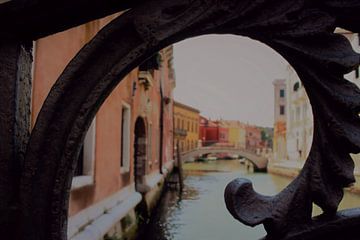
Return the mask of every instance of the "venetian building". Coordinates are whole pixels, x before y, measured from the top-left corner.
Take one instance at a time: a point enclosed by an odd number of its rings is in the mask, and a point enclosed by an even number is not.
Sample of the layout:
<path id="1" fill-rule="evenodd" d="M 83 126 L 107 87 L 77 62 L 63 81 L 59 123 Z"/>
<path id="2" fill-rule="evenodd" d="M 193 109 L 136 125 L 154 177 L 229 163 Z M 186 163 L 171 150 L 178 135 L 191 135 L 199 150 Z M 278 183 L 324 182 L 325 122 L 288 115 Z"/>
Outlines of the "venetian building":
<path id="1" fill-rule="evenodd" d="M 286 138 L 286 113 L 287 115 L 286 102 L 287 97 L 286 90 L 286 79 L 278 79 L 273 82 L 274 88 L 274 127 L 273 150 L 273 161 L 281 161 L 287 159 Z"/>
<path id="2" fill-rule="evenodd" d="M 296 161 L 305 161 L 311 148 L 313 133 L 313 116 L 310 103 L 304 88 L 294 69 L 289 65 L 287 69 L 288 75 L 286 81 L 286 90 L 287 94 L 286 103 L 287 119 L 286 130 L 288 159 Z M 349 39 L 355 51 L 360 52 L 360 43 L 358 34 L 355 34 L 342 29 L 337 29 L 336 32 L 341 34 Z M 358 86 L 360 86 L 360 76 L 359 67 L 352 72 L 346 75 L 345 78 L 349 80 Z M 359 168 L 360 159 L 360 155 L 353 155 L 356 165 L 355 163 L 356 168 Z"/>
<path id="3" fill-rule="evenodd" d="M 352 45 L 354 50 L 359 53 L 360 53 L 360 41 L 359 34 L 357 34 L 341 29 L 337 29 L 337 32 L 342 34 L 346 37 L 348 38 Z M 360 89 L 360 66 L 353 71 L 345 76 L 345 78 L 357 85 Z M 355 162 L 355 171 L 359 173 L 360 173 L 360 154 L 355 155 L 353 154 L 352 156 Z"/>
<path id="4" fill-rule="evenodd" d="M 230 146 L 237 148 L 245 149 L 246 145 L 246 135 L 245 124 L 241 123 L 240 121 L 232 120 L 221 120 L 222 124 L 228 129 L 228 142 Z"/>
<path id="5" fill-rule="evenodd" d="M 174 130 L 176 145 L 180 147 L 180 152 L 187 152 L 198 148 L 199 136 L 200 111 L 197 109 L 179 102 L 174 101 Z"/>
<path id="6" fill-rule="evenodd" d="M 246 134 L 246 150 L 255 153 L 259 153 L 261 146 L 262 139 L 261 136 L 261 130 L 259 127 L 252 125 L 247 125 L 245 126 Z"/>
<path id="7" fill-rule="evenodd" d="M 218 123 L 207 118 L 203 116 L 200 116 L 200 127 L 199 132 L 200 130 L 199 138 L 199 142 L 201 142 L 201 146 L 206 147 L 206 146 L 210 146 L 216 144 L 218 144 L 219 140 L 219 127 Z"/>
<path id="8" fill-rule="evenodd" d="M 135 227 L 136 222 L 135 209 L 143 198 L 149 208 L 153 207 L 166 175 L 171 169 L 173 162 L 173 91 L 175 85 L 175 76 L 172 64 L 172 46 L 160 51 L 131 72 L 116 86 L 100 108 L 87 133 L 80 152 L 71 188 L 68 227 L 68 239 L 73 240 L 81 239 L 94 240 L 102 239 L 106 233 L 111 234 L 116 233 L 121 236 Z M 118 15 L 112 15 L 36 41 L 34 47 L 33 81 L 31 121 L 33 126 L 42 105 L 51 88 L 66 66 L 81 48 L 85 46 L 100 29 Z M 95 233 L 90 237 L 84 237 L 84 228 Z M 85 78 L 78 78 L 83 80 L 78 84 L 88 84 Z M 93 59 L 101 64 L 107 59 Z M 105 221 L 109 215 L 117 217 Z M 49 147 L 53 147 L 49 138 Z"/>
<path id="9" fill-rule="evenodd" d="M 313 132 L 313 116 L 310 103 L 304 87 L 301 82 L 294 69 L 290 65 L 287 67 L 286 92 L 287 94 L 285 111 L 287 111 L 286 118 L 286 135 L 287 149 L 288 159 L 292 161 L 302 161 L 306 160 L 310 150 L 312 144 Z"/>

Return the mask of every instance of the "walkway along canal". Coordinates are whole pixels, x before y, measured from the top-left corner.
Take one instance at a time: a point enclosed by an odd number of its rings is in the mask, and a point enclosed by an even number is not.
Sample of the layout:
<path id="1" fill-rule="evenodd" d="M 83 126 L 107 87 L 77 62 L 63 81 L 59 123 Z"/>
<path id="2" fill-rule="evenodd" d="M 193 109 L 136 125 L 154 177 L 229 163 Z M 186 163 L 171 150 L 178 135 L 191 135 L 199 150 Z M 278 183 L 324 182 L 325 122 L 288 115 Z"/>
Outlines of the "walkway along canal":
<path id="1" fill-rule="evenodd" d="M 290 183 L 291 179 L 271 174 L 261 173 L 248 173 L 238 160 L 220 160 L 203 163 L 189 163 L 184 165 L 185 173 L 186 177 L 184 191 L 180 196 L 177 191 L 169 190 L 164 193 L 152 218 L 141 236 L 137 240 L 231 240 L 253 240 L 262 238 L 266 233 L 262 226 L 258 226 L 254 228 L 248 227 L 233 219 L 226 208 L 223 195 L 225 187 L 232 179 L 239 177 L 244 177 L 249 179 L 253 182 L 255 190 L 266 195 L 273 195 L 279 192 Z M 349 192 L 345 192 L 345 197 L 340 205 L 340 209 L 358 207 L 360 204 L 360 196 Z M 313 211 L 314 215 L 320 214 L 321 210 L 315 206 Z"/>

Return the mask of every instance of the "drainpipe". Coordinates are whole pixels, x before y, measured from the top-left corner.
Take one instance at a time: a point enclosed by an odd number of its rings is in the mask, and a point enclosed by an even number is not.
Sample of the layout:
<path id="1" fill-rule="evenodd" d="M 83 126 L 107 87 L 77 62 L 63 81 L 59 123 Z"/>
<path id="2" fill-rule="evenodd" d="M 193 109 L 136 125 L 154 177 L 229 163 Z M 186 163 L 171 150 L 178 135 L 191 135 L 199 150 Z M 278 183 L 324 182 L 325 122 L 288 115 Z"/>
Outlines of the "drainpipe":
<path id="1" fill-rule="evenodd" d="M 160 173 L 163 174 L 163 146 L 164 122 L 163 124 L 164 118 L 164 102 L 162 86 L 162 80 L 160 77 L 160 119 L 159 117 L 160 125 L 160 142 L 159 146 L 160 150 L 159 158 L 159 163 Z"/>

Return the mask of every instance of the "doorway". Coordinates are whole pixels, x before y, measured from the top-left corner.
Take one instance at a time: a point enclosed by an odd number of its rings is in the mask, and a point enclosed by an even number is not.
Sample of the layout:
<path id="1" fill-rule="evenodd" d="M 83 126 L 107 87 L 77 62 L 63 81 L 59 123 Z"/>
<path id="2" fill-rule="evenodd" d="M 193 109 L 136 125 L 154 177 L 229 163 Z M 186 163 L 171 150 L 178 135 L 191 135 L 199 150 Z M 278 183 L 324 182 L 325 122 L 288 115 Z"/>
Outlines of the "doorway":
<path id="1" fill-rule="evenodd" d="M 144 118 L 138 117 L 135 124 L 135 129 L 134 152 L 134 169 L 135 183 L 135 187 L 136 191 L 143 193 L 147 190 L 145 186 L 146 164 L 147 155 L 146 150 L 147 146 L 146 129 Z"/>

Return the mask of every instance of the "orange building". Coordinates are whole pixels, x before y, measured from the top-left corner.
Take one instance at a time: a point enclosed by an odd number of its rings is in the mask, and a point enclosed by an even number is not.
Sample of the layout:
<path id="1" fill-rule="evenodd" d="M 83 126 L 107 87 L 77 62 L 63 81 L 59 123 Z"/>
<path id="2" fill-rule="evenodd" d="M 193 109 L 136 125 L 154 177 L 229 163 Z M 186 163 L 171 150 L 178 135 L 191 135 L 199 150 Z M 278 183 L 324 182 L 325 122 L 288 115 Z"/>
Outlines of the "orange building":
<path id="1" fill-rule="evenodd" d="M 175 86 L 174 71 L 172 65 L 172 46 L 164 49 L 127 75 L 104 102 L 92 123 L 85 138 L 73 179 L 70 200 L 68 238 L 77 240 L 84 239 L 91 240 L 103 239 L 104 235 L 125 235 L 136 226 L 135 208 L 141 201 L 145 202 L 149 209 L 153 207 L 159 195 L 165 175 L 171 170 L 173 162 L 173 125 L 173 90 Z M 34 56 L 32 106 L 32 127 L 35 122 L 41 107 L 50 89 L 65 67 L 74 56 L 102 27 L 115 17 L 111 16 L 36 41 L 34 49 Z"/>
<path id="2" fill-rule="evenodd" d="M 261 136 L 261 130 L 259 127 L 251 125 L 247 125 L 245 126 L 246 136 L 246 150 L 254 152 L 256 152 L 262 147 L 261 144 L 262 141 Z"/>

